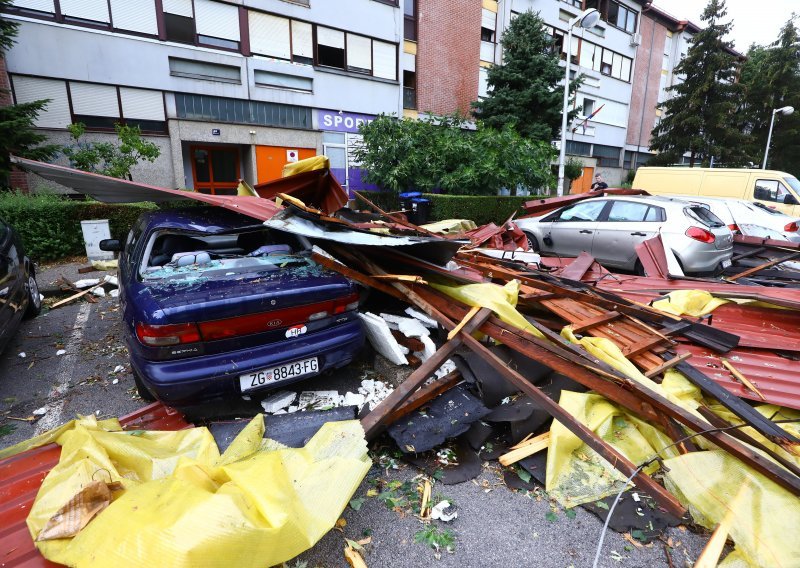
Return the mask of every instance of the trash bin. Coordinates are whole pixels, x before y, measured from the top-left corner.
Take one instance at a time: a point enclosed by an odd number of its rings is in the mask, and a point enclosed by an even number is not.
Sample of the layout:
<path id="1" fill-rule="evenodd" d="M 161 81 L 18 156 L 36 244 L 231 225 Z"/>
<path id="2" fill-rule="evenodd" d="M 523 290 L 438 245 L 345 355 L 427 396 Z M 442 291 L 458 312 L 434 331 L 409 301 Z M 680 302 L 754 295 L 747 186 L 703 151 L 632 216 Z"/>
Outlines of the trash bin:
<path id="1" fill-rule="evenodd" d="M 416 225 L 422 225 L 428 223 L 431 216 L 432 202 L 430 199 L 418 197 L 412 199 L 412 207 L 411 205 L 412 212 L 409 220 Z"/>
<path id="2" fill-rule="evenodd" d="M 416 198 L 421 198 L 422 194 L 421 192 L 406 192 L 399 194 L 399 204 L 401 209 L 406 211 L 406 214 L 410 221 L 414 222 L 411 219 L 413 206 L 412 200 Z"/>

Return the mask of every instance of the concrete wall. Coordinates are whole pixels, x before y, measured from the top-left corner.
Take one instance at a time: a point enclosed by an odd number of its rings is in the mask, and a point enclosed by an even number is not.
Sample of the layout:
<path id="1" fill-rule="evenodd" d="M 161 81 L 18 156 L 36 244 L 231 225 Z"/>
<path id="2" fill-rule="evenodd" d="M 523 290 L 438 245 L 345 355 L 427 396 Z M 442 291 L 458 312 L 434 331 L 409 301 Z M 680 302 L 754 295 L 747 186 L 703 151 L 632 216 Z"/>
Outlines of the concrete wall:
<path id="1" fill-rule="evenodd" d="M 465 113 L 469 111 L 471 102 L 477 100 L 478 94 L 482 3 L 478 0 L 431 0 L 418 3 L 418 46 L 416 66 L 417 82 L 417 103 L 419 111 L 442 115 L 459 110 Z"/>

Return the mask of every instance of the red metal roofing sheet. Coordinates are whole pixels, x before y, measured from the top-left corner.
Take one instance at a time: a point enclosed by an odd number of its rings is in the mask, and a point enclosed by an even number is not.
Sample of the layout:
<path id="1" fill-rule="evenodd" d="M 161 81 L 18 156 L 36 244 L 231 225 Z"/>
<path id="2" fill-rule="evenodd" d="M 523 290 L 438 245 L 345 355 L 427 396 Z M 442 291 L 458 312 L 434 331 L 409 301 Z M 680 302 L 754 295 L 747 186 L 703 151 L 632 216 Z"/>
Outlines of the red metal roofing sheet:
<path id="1" fill-rule="evenodd" d="M 27 451 L 0 461 L 0 567 L 46 567 L 59 566 L 48 561 L 40 555 L 34 545 L 26 523 L 26 519 L 43 480 L 48 473 L 58 462 L 60 455 L 60 447 L 54 443 Z M 126 430 L 146 429 L 151 430 L 178 430 L 192 426 L 181 413 L 160 403 L 154 403 L 121 418 L 120 422 Z"/>

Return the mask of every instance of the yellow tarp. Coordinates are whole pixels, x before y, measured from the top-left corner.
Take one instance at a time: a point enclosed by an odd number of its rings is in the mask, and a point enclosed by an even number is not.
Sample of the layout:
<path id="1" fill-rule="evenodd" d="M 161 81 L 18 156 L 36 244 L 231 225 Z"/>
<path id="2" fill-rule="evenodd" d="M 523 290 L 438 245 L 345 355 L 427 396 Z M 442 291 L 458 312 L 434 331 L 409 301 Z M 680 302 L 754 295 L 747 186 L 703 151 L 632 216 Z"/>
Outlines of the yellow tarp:
<path id="1" fill-rule="evenodd" d="M 421 225 L 422 228 L 434 233 L 441 234 L 460 233 L 476 229 L 477 227 L 476 222 L 466 219 L 448 219 L 437 222 Z"/>
<path id="2" fill-rule="evenodd" d="M 717 298 L 713 296 L 708 292 L 700 290 L 677 290 L 668 294 L 666 299 L 659 300 L 652 303 L 653 307 L 663 312 L 675 315 L 687 315 L 697 317 L 705 316 L 721 305 L 728 303 L 728 300 Z"/>
<path id="3" fill-rule="evenodd" d="M 259 415 L 250 423 L 221 457 L 208 429 L 196 428 L 175 432 L 108 432 L 92 420 L 80 420 L 57 438 L 63 450 L 59 464 L 46 476 L 27 521 L 34 540 L 50 517 L 86 484 L 94 480 L 121 481 L 125 490 L 73 539 L 38 542 L 37 546 L 48 560 L 72 566 L 160 566 L 183 567 L 208 566 L 272 566 L 290 559 L 314 545 L 333 526 L 370 467 L 364 433 L 358 420 L 325 424 L 303 449 L 291 449 L 263 438 L 263 418 Z"/>
<path id="4" fill-rule="evenodd" d="M 323 155 L 303 159 L 293 163 L 289 163 L 284 166 L 282 172 L 282 177 L 287 177 L 301 173 L 311 171 L 325 169 L 330 169 L 330 161 L 328 157 Z"/>

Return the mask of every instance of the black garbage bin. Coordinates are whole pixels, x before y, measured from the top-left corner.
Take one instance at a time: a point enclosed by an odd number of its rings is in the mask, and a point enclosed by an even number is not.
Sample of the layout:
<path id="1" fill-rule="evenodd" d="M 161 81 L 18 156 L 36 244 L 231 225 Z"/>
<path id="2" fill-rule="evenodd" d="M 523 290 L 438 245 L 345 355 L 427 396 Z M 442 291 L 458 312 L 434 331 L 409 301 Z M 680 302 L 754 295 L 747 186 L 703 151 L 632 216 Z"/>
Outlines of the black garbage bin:
<path id="1" fill-rule="evenodd" d="M 407 192 L 399 194 L 399 204 L 401 209 L 405 211 L 409 221 L 414 222 L 411 218 L 413 213 L 413 199 L 421 198 L 422 194 L 421 192 Z"/>
<path id="2" fill-rule="evenodd" d="M 409 219 L 411 222 L 417 225 L 422 225 L 428 223 L 431 216 L 432 203 L 430 199 L 418 197 L 412 199 L 411 207 L 412 211 L 411 215 Z"/>

